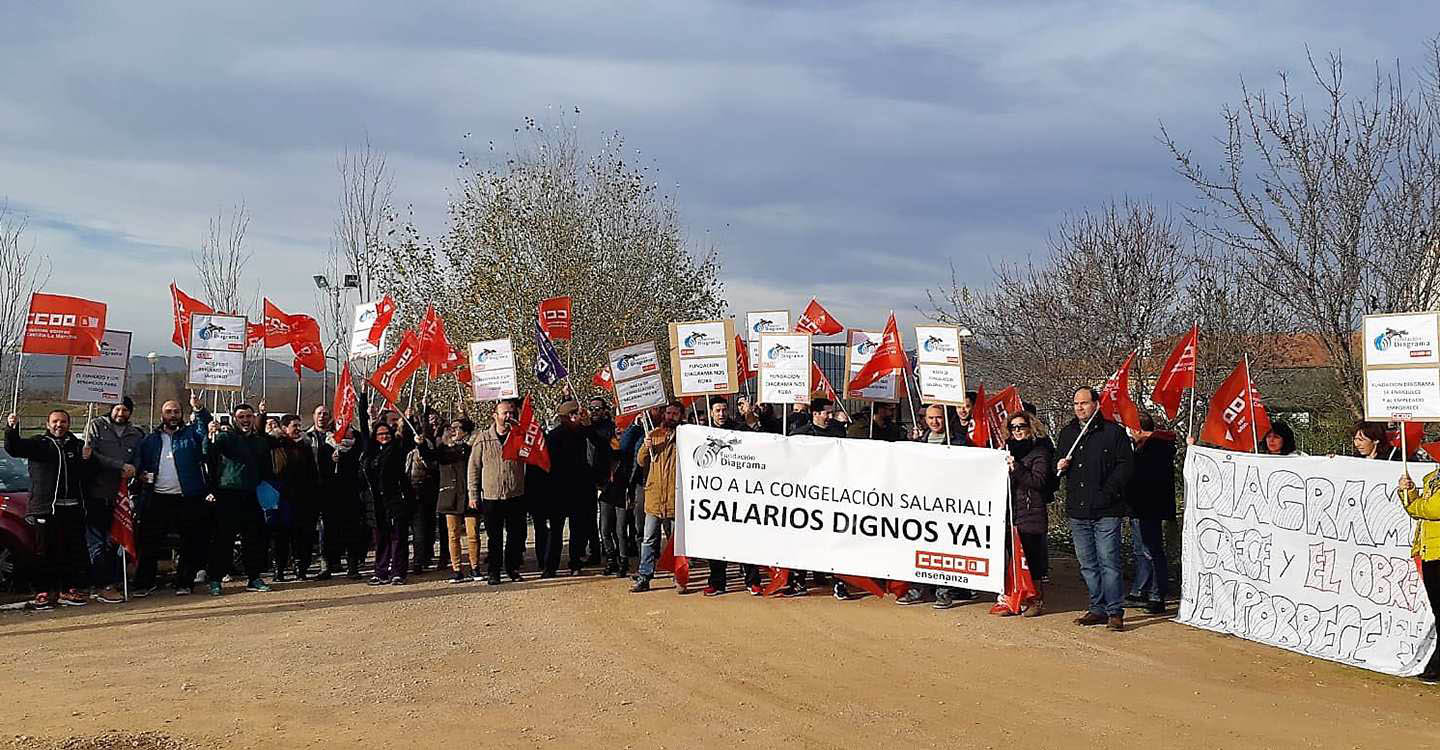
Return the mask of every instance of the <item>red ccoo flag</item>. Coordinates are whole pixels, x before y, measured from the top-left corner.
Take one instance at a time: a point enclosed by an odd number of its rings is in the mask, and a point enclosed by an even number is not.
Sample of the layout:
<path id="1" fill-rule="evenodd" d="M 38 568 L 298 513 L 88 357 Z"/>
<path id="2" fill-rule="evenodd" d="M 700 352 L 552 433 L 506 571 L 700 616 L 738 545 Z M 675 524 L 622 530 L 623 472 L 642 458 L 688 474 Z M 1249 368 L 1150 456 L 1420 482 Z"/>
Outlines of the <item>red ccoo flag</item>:
<path id="1" fill-rule="evenodd" d="M 292 316 L 282 311 L 267 298 L 263 300 L 264 345 L 266 349 L 283 347 L 292 343 L 292 338 L 294 334 Z"/>
<path id="2" fill-rule="evenodd" d="M 748 355 L 748 348 L 743 337 L 738 334 L 735 337 L 738 380 L 743 383 L 755 377 L 757 373 L 750 366 L 750 361 Z"/>
<path id="3" fill-rule="evenodd" d="M 1270 431 L 1271 425 L 1261 399 L 1250 377 L 1247 359 L 1243 359 L 1224 382 L 1211 400 L 1208 415 L 1200 436 L 1201 441 L 1232 450 L 1256 451 L 1256 440 Z"/>
<path id="4" fill-rule="evenodd" d="M 996 395 L 988 400 L 986 407 L 993 430 L 998 433 L 1001 439 L 1008 438 L 1009 434 L 1008 427 L 1009 419 L 1014 415 L 1024 410 L 1023 403 L 1018 394 L 1017 386 L 1012 385 L 995 394 Z"/>
<path id="5" fill-rule="evenodd" d="M 386 294 L 376 304 L 376 317 L 367 336 L 367 341 L 373 346 L 379 346 L 385 332 L 392 320 L 397 310 L 397 305 L 391 296 Z"/>
<path id="6" fill-rule="evenodd" d="M 800 315 L 795 326 L 795 332 L 807 332 L 813 335 L 832 335 L 841 333 L 845 330 L 814 297 Z"/>
<path id="7" fill-rule="evenodd" d="M 1196 366 L 1198 347 L 1198 324 L 1182 337 L 1167 359 L 1156 382 L 1151 400 L 1163 407 L 1170 420 L 1174 420 L 1178 414 L 1183 392 L 1187 389 L 1194 389 L 1196 382 Z"/>
<path id="8" fill-rule="evenodd" d="M 881 342 L 869 361 L 852 377 L 847 387 L 847 395 L 856 394 L 892 372 L 909 368 L 908 360 L 903 349 L 894 313 L 891 313 L 885 326 Z"/>
<path id="9" fill-rule="evenodd" d="M 325 355 L 318 322 L 311 316 L 299 314 L 289 316 L 290 333 L 289 344 L 295 356 L 298 377 L 298 367 L 302 366 L 313 371 L 319 372 L 325 370 Z"/>
<path id="10" fill-rule="evenodd" d="M 1135 357 L 1135 352 L 1131 352 L 1119 369 L 1107 381 L 1101 392 L 1099 410 L 1104 418 L 1135 430 L 1140 430 L 1139 413 L 1130 395 L 1129 382 L 1129 371 Z"/>
<path id="11" fill-rule="evenodd" d="M 191 316 L 195 314 L 210 314 L 215 311 L 208 305 L 187 295 L 172 282 L 170 288 L 172 295 L 172 307 L 174 322 L 172 341 L 175 345 L 188 350 L 190 335 L 190 326 Z"/>
<path id="12" fill-rule="evenodd" d="M 453 351 L 446 335 L 443 320 L 430 305 L 419 323 L 417 334 L 422 357 L 427 364 L 429 376 L 433 379 L 455 368 L 445 369 Z"/>
<path id="13" fill-rule="evenodd" d="M 550 456 L 546 445 L 543 427 L 534 415 L 529 396 L 525 396 L 518 423 L 511 428 L 502 448 L 502 457 L 506 460 L 519 461 L 536 466 L 548 472 L 551 466 Z"/>
<path id="14" fill-rule="evenodd" d="M 134 508 L 129 491 L 127 480 L 121 479 L 119 484 L 109 533 L 112 540 L 115 544 L 125 549 L 131 559 L 138 559 L 135 532 L 135 521 Z"/>
<path id="15" fill-rule="evenodd" d="M 572 298 L 568 296 L 562 296 L 543 300 L 539 303 L 538 318 L 541 327 L 551 341 L 572 339 Z"/>
<path id="16" fill-rule="evenodd" d="M 978 447 L 990 447 L 992 439 L 997 431 L 993 429 L 992 418 L 992 410 L 986 397 L 982 383 L 977 388 L 971 411 L 973 422 L 970 437 L 972 445 Z M 947 413 L 947 421 L 949 417 Z"/>
<path id="17" fill-rule="evenodd" d="M 75 297 L 42 293 L 32 293 L 21 348 L 22 353 L 74 356 L 99 356 L 100 342 L 104 335 L 107 310 L 105 303 Z"/>
<path id="18" fill-rule="evenodd" d="M 839 403 L 839 398 L 830 383 L 828 379 L 816 363 L 812 361 L 811 385 L 810 389 L 812 393 L 819 392 L 823 393 L 824 397 L 837 404 Z"/>
<path id="19" fill-rule="evenodd" d="M 335 437 L 336 443 L 345 439 L 354 416 L 357 403 L 357 394 L 352 384 L 350 371 L 348 363 L 344 363 L 337 383 L 333 405 L 333 411 L 335 422 Z"/>
<path id="20" fill-rule="evenodd" d="M 1420 447 L 1424 436 L 1425 424 L 1420 422 L 1407 422 L 1400 422 L 1404 430 L 1404 447 L 1409 455 L 1413 455 Z M 1397 455 L 1402 445 L 1402 438 L 1400 426 L 1393 429 L 1388 429 L 1386 433 L 1388 441 Z M 1259 435 L 1263 439 L 1264 435 Z"/>
<path id="21" fill-rule="evenodd" d="M 246 345 L 247 349 L 254 344 L 264 342 L 266 329 L 264 322 L 256 323 L 251 323 L 246 321 Z"/>
<path id="22" fill-rule="evenodd" d="M 389 358 L 376 369 L 369 381 L 389 403 L 394 404 L 398 401 L 400 391 L 422 363 L 418 341 L 414 331 L 407 330 L 399 345 Z"/>
<path id="23" fill-rule="evenodd" d="M 1023 549 L 1017 527 L 1011 526 L 1011 550 L 1007 564 L 1007 572 L 1005 584 L 1005 592 L 991 609 L 991 614 L 1020 614 L 1025 603 L 1038 595 L 1038 591 L 1023 553 Z"/>

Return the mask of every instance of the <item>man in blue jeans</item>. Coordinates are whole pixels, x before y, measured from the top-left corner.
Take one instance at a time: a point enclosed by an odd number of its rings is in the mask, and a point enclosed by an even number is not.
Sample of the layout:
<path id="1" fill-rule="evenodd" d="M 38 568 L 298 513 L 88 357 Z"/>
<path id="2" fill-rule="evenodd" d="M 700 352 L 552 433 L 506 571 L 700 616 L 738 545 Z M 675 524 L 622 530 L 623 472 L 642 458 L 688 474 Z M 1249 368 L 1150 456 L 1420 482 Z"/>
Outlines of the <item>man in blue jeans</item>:
<path id="1" fill-rule="evenodd" d="M 1123 631 L 1124 591 L 1121 558 L 1121 531 L 1126 513 L 1125 489 L 1133 470 L 1133 449 L 1129 436 L 1120 425 L 1107 421 L 1099 414 L 1098 391 L 1088 386 L 1076 390 L 1073 400 L 1074 419 L 1058 434 L 1057 449 L 1062 458 L 1056 467 L 1066 480 L 1066 507 L 1070 522 L 1074 547 L 1089 594 L 1089 610 L 1074 623 L 1084 626 L 1104 624 L 1112 631 Z"/>

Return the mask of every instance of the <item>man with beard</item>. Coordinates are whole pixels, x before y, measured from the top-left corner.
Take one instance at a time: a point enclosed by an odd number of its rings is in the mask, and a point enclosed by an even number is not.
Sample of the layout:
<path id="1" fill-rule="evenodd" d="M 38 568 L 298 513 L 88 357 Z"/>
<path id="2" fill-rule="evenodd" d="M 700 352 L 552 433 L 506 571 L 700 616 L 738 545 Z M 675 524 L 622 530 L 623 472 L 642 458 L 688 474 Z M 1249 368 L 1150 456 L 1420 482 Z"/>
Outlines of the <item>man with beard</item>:
<path id="1" fill-rule="evenodd" d="M 47 417 L 46 432 L 30 438 L 21 438 L 17 414 L 8 414 L 4 445 L 5 452 L 14 457 L 27 459 L 31 486 L 25 521 L 34 530 L 36 551 L 39 561 L 36 580 L 39 591 L 29 607 L 33 609 L 54 609 L 57 605 L 84 606 L 89 600 L 78 588 L 87 577 L 88 557 L 85 544 L 84 478 L 94 467 L 92 448 L 70 434 L 70 415 L 63 410 L 52 410 Z"/>
<path id="2" fill-rule="evenodd" d="M 553 577 L 557 574 L 562 550 L 563 531 L 567 518 L 570 526 L 570 545 L 569 568 L 572 575 L 579 575 L 584 565 L 585 546 L 595 517 L 596 483 L 595 470 L 591 460 L 595 453 L 587 412 L 582 411 L 574 399 L 566 399 L 557 409 L 559 424 L 545 435 L 551 459 L 549 478 L 550 527 L 543 577 Z"/>
<path id="3" fill-rule="evenodd" d="M 219 572 L 229 568 L 237 534 L 241 539 L 244 573 L 247 579 L 247 590 L 263 592 L 272 590 L 261 576 L 264 568 L 266 552 L 262 545 L 264 520 L 256 492 L 259 482 L 272 478 L 272 468 L 269 443 L 266 436 L 260 432 L 255 411 L 249 404 L 239 404 L 233 411 L 233 430 L 216 433 L 210 446 L 212 459 L 210 477 L 211 492 L 206 499 L 213 504 L 216 520 L 207 569 L 210 574 L 210 594 L 217 597 L 223 593 Z"/>
<path id="4" fill-rule="evenodd" d="M 500 400 L 496 405 L 491 426 L 475 434 L 469 444 L 467 484 L 469 510 L 480 511 L 483 516 L 487 540 L 487 584 L 500 586 L 502 566 L 511 581 L 519 581 L 527 532 L 526 521 L 526 465 L 523 461 L 506 459 L 503 454 L 504 444 L 515 424 L 522 404 L 518 398 Z M 556 536 L 552 547 L 556 568 L 558 564 L 560 542 Z M 572 552 L 574 548 L 574 528 L 572 524 Z M 479 577 L 478 563 L 472 563 Z M 554 567 L 543 568 L 553 574 Z"/>
<path id="5" fill-rule="evenodd" d="M 683 420 L 684 405 L 677 401 L 673 401 L 663 409 L 661 424 L 649 433 L 639 447 L 636 458 L 636 467 L 648 471 L 644 491 L 645 519 L 641 555 L 638 574 L 630 591 L 635 594 L 648 591 L 660 555 L 662 531 L 666 539 L 673 538 L 677 463 L 675 441 L 675 430 Z M 677 593 L 687 593 L 681 586 Z"/>
<path id="6" fill-rule="evenodd" d="M 114 405 L 109 414 L 94 419 L 85 427 L 85 440 L 92 449 L 95 467 L 87 483 L 86 502 L 86 543 L 90 564 L 92 598 L 105 603 L 119 603 L 124 599 L 116 589 L 116 556 L 109 532 L 113 518 L 115 502 L 122 482 L 128 482 L 135 476 L 134 451 L 144 436 L 144 432 L 130 422 L 134 404 L 128 396 L 119 404 Z M 140 597 L 149 594 L 148 587 L 135 591 Z"/>
<path id="7" fill-rule="evenodd" d="M 311 446 L 304 439 L 301 416 L 287 413 L 280 420 L 280 434 L 270 438 L 272 467 L 280 492 L 279 521 L 272 537 L 276 582 L 285 580 L 292 557 L 295 564 L 294 575 L 299 580 L 306 580 L 313 556 L 315 531 L 318 518 L 316 495 L 318 475 Z"/>
<path id="8" fill-rule="evenodd" d="M 136 513 L 139 560 L 135 580 L 135 594 L 155 589 L 157 564 L 165 547 L 165 540 L 172 531 L 178 531 L 180 541 L 178 561 L 173 584 L 176 596 L 192 594 L 196 573 L 204 566 L 210 527 L 213 521 L 212 506 L 206 500 L 207 490 L 204 469 L 205 444 L 212 417 L 199 398 L 192 394 L 193 419 L 190 425 L 184 425 L 180 403 L 171 399 L 162 405 L 160 427 L 145 437 L 136 449 L 134 464 L 141 480 Z"/>
<path id="9" fill-rule="evenodd" d="M 315 408 L 312 417 L 312 426 L 304 435 L 315 464 L 317 475 L 316 503 L 320 514 L 322 534 L 321 540 L 322 568 L 316 579 L 327 580 L 341 572 L 341 558 L 345 558 L 347 578 L 361 580 L 360 568 L 368 551 L 370 532 L 366 525 L 359 484 L 361 446 L 356 445 L 360 430 L 352 424 L 342 440 L 336 441 L 334 433 L 336 426 L 328 409 L 322 405 Z M 357 408 L 355 419 L 366 419 L 365 414 Z"/>
<path id="10" fill-rule="evenodd" d="M 721 395 L 710 398 L 709 409 L 709 426 L 717 429 L 737 431 L 748 431 L 746 427 L 735 419 L 730 413 L 728 400 Z M 706 586 L 701 593 L 708 598 L 725 593 L 728 568 L 728 562 L 721 560 L 710 560 L 708 563 L 709 573 Z M 754 595 L 764 594 L 758 566 L 751 564 L 740 564 L 745 587 Z"/>

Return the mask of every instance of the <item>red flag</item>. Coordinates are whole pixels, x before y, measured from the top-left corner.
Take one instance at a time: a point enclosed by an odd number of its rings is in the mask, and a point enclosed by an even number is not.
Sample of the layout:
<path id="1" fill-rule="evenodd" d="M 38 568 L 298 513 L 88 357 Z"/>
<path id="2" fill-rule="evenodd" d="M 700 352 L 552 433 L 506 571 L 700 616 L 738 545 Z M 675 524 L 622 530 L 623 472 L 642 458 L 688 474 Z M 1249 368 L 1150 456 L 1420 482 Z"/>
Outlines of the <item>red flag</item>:
<path id="1" fill-rule="evenodd" d="M 391 322 L 396 312 L 397 306 L 392 297 L 386 293 L 376 304 L 376 317 L 367 336 L 367 341 L 373 346 L 379 346 L 385 331 Z"/>
<path id="2" fill-rule="evenodd" d="M 894 314 L 892 312 L 884 328 L 881 342 L 869 361 L 851 379 L 847 387 L 847 395 L 856 394 L 891 372 L 908 368 L 908 361 L 903 348 Z"/>
<path id="3" fill-rule="evenodd" d="M 990 447 L 994 431 L 991 424 L 992 412 L 986 399 L 983 384 L 980 384 L 977 389 L 971 412 L 973 422 L 970 436 L 972 445 L 979 447 Z"/>
<path id="4" fill-rule="evenodd" d="M 800 315 L 795 326 L 795 332 L 808 332 L 814 335 L 831 335 L 842 333 L 844 329 L 814 297 Z"/>
<path id="5" fill-rule="evenodd" d="M 1425 426 L 1423 422 L 1401 422 L 1404 428 L 1404 447 L 1410 454 L 1414 454 L 1421 445 L 1424 437 Z M 1398 452 L 1402 445 L 1400 427 L 1393 429 L 1388 429 L 1386 433 L 1388 441 L 1393 448 Z M 1264 435 L 1259 435 L 1263 439 Z"/>
<path id="6" fill-rule="evenodd" d="M 1440 462 L 1440 442 L 1435 443 L 1423 443 L 1419 446 L 1426 454 L 1430 456 L 1431 460 L 1435 462 Z"/>
<path id="7" fill-rule="evenodd" d="M 748 348 L 743 337 L 737 334 L 735 337 L 737 364 L 737 371 L 739 378 L 739 382 L 743 383 L 755 377 L 757 373 L 750 366 L 750 361 L 748 355 Z"/>
<path id="8" fill-rule="evenodd" d="M 616 430 L 617 434 L 623 433 L 627 429 L 636 421 L 642 412 L 633 412 L 629 414 L 619 415 L 614 418 L 616 426 Z"/>
<path id="9" fill-rule="evenodd" d="M 538 318 L 540 325 L 551 341 L 572 339 L 572 299 L 568 295 L 546 299 L 540 302 L 538 312 Z"/>
<path id="10" fill-rule="evenodd" d="M 770 582 L 763 590 L 763 595 L 767 597 L 772 596 L 786 586 L 789 580 L 789 570 L 784 568 L 769 567 L 770 578 Z"/>
<path id="11" fill-rule="evenodd" d="M 668 541 L 656 564 L 656 569 L 663 571 L 672 571 L 677 585 L 683 589 L 688 585 L 689 575 L 689 565 L 688 558 L 681 556 L 676 556 L 674 552 L 674 540 L 672 536 Z"/>
<path id="12" fill-rule="evenodd" d="M 301 314 L 288 316 L 290 329 L 289 343 L 295 358 L 297 373 L 300 366 L 319 372 L 325 370 L 325 355 L 318 323 L 313 317 Z"/>
<path id="13" fill-rule="evenodd" d="M 1023 411 L 1023 403 L 1019 396 L 1017 387 L 1012 385 L 999 392 L 987 402 L 987 407 L 992 425 L 1001 438 L 1008 437 L 1008 425 L 1010 417 Z"/>
<path id="14" fill-rule="evenodd" d="M 263 342 L 265 338 L 266 328 L 264 322 L 256 323 L 246 322 L 246 345 L 247 349 L 254 344 Z"/>
<path id="15" fill-rule="evenodd" d="M 422 363 L 415 331 L 407 330 L 400 344 L 390 357 L 375 370 L 369 381 L 392 405 L 398 401 L 399 392 Z"/>
<path id="16" fill-rule="evenodd" d="M 345 363 L 337 383 L 332 409 L 336 423 L 335 434 L 336 443 L 346 438 L 350 424 L 354 418 L 357 401 L 357 394 L 352 384 L 350 370 L 347 363 Z"/>
<path id="17" fill-rule="evenodd" d="M 98 356 L 100 352 L 100 340 L 104 336 L 107 310 L 105 303 L 75 297 L 34 292 L 31 296 L 22 345 L 22 353 L 74 356 Z"/>
<path id="18" fill-rule="evenodd" d="M 134 526 L 134 510 L 126 480 L 121 478 L 112 517 L 112 521 L 109 534 L 112 540 L 116 544 L 124 548 L 132 559 L 138 559 Z"/>
<path id="19" fill-rule="evenodd" d="M 1260 396 L 1249 375 L 1247 360 L 1242 360 L 1222 384 L 1211 400 L 1208 415 L 1200 436 L 1201 441 L 1232 450 L 1253 451 L 1257 449 L 1255 441 L 1270 431 L 1271 425 Z"/>
<path id="20" fill-rule="evenodd" d="M 455 373 L 460 382 L 468 382 L 469 375 L 466 356 L 458 350 L 447 347 L 442 361 L 437 365 L 431 367 L 430 372 L 432 379 L 437 378 L 446 374 Z M 465 372 L 464 378 L 460 374 L 461 370 Z"/>
<path id="21" fill-rule="evenodd" d="M 472 382 L 472 373 L 468 365 L 469 364 L 462 364 L 455 372 L 456 377 L 459 382 L 466 385 L 470 385 Z"/>
<path id="22" fill-rule="evenodd" d="M 1152 400 L 1163 408 L 1170 419 L 1174 420 L 1178 414 L 1184 390 L 1194 388 L 1196 383 L 1196 366 L 1198 346 L 1198 324 L 1181 338 L 1167 359 L 1156 382 L 1152 396 Z"/>
<path id="23" fill-rule="evenodd" d="M 613 380 L 611 370 L 607 364 L 597 371 L 592 377 L 592 383 L 597 387 L 609 389 L 613 388 Z"/>
<path id="24" fill-rule="evenodd" d="M 292 343 L 292 338 L 294 334 L 292 316 L 282 311 L 267 298 L 263 300 L 264 345 L 266 349 L 283 347 Z"/>
<path id="25" fill-rule="evenodd" d="M 170 288 L 172 295 L 172 307 L 174 322 L 172 341 L 175 345 L 188 350 L 190 335 L 190 323 L 192 314 L 210 314 L 215 311 L 208 305 L 187 295 L 172 282 Z"/>
<path id="26" fill-rule="evenodd" d="M 429 376 L 433 379 L 442 374 L 441 369 L 446 363 L 453 349 L 447 339 L 443 320 L 435 311 L 433 306 L 428 306 L 418 326 L 417 333 L 421 355 L 428 367 Z"/>
<path id="27" fill-rule="evenodd" d="M 519 461 L 536 466 L 548 472 L 551 466 L 550 456 L 546 445 L 543 427 L 534 415 L 529 396 L 525 396 L 517 425 L 512 427 L 502 447 L 502 457 L 506 460 Z"/>
<path id="28" fill-rule="evenodd" d="M 990 614 L 1002 614 L 1006 612 L 1013 614 L 1020 614 L 1026 601 L 1038 596 L 1038 591 L 1024 556 L 1018 529 L 1012 526 L 1011 541 L 1011 551 L 1007 565 L 1007 572 L 1005 584 L 1005 592 L 997 603 L 990 610 Z"/>
<path id="29" fill-rule="evenodd" d="M 1099 409 L 1105 419 L 1119 423 L 1132 429 L 1140 430 L 1139 414 L 1130 395 L 1129 384 L 1129 371 L 1136 353 L 1132 351 L 1120 368 L 1107 381 L 1101 393 Z"/>
<path id="30" fill-rule="evenodd" d="M 812 361 L 811 386 L 811 393 L 822 392 L 824 396 L 834 402 L 838 402 L 839 398 L 827 378 L 822 371 L 814 361 Z"/>

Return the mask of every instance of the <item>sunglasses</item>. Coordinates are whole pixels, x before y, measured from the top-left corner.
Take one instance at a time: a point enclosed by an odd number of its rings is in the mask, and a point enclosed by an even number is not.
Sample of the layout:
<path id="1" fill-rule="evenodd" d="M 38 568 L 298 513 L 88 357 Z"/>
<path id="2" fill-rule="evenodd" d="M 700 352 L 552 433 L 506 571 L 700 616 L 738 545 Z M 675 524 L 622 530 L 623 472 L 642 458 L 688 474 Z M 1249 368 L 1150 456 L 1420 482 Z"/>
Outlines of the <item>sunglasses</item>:
<path id="1" fill-rule="evenodd" d="M 1029 429 L 1029 425 L 1024 423 L 1013 423 L 1009 425 L 1010 431 L 1015 432 L 1027 430 Z"/>

